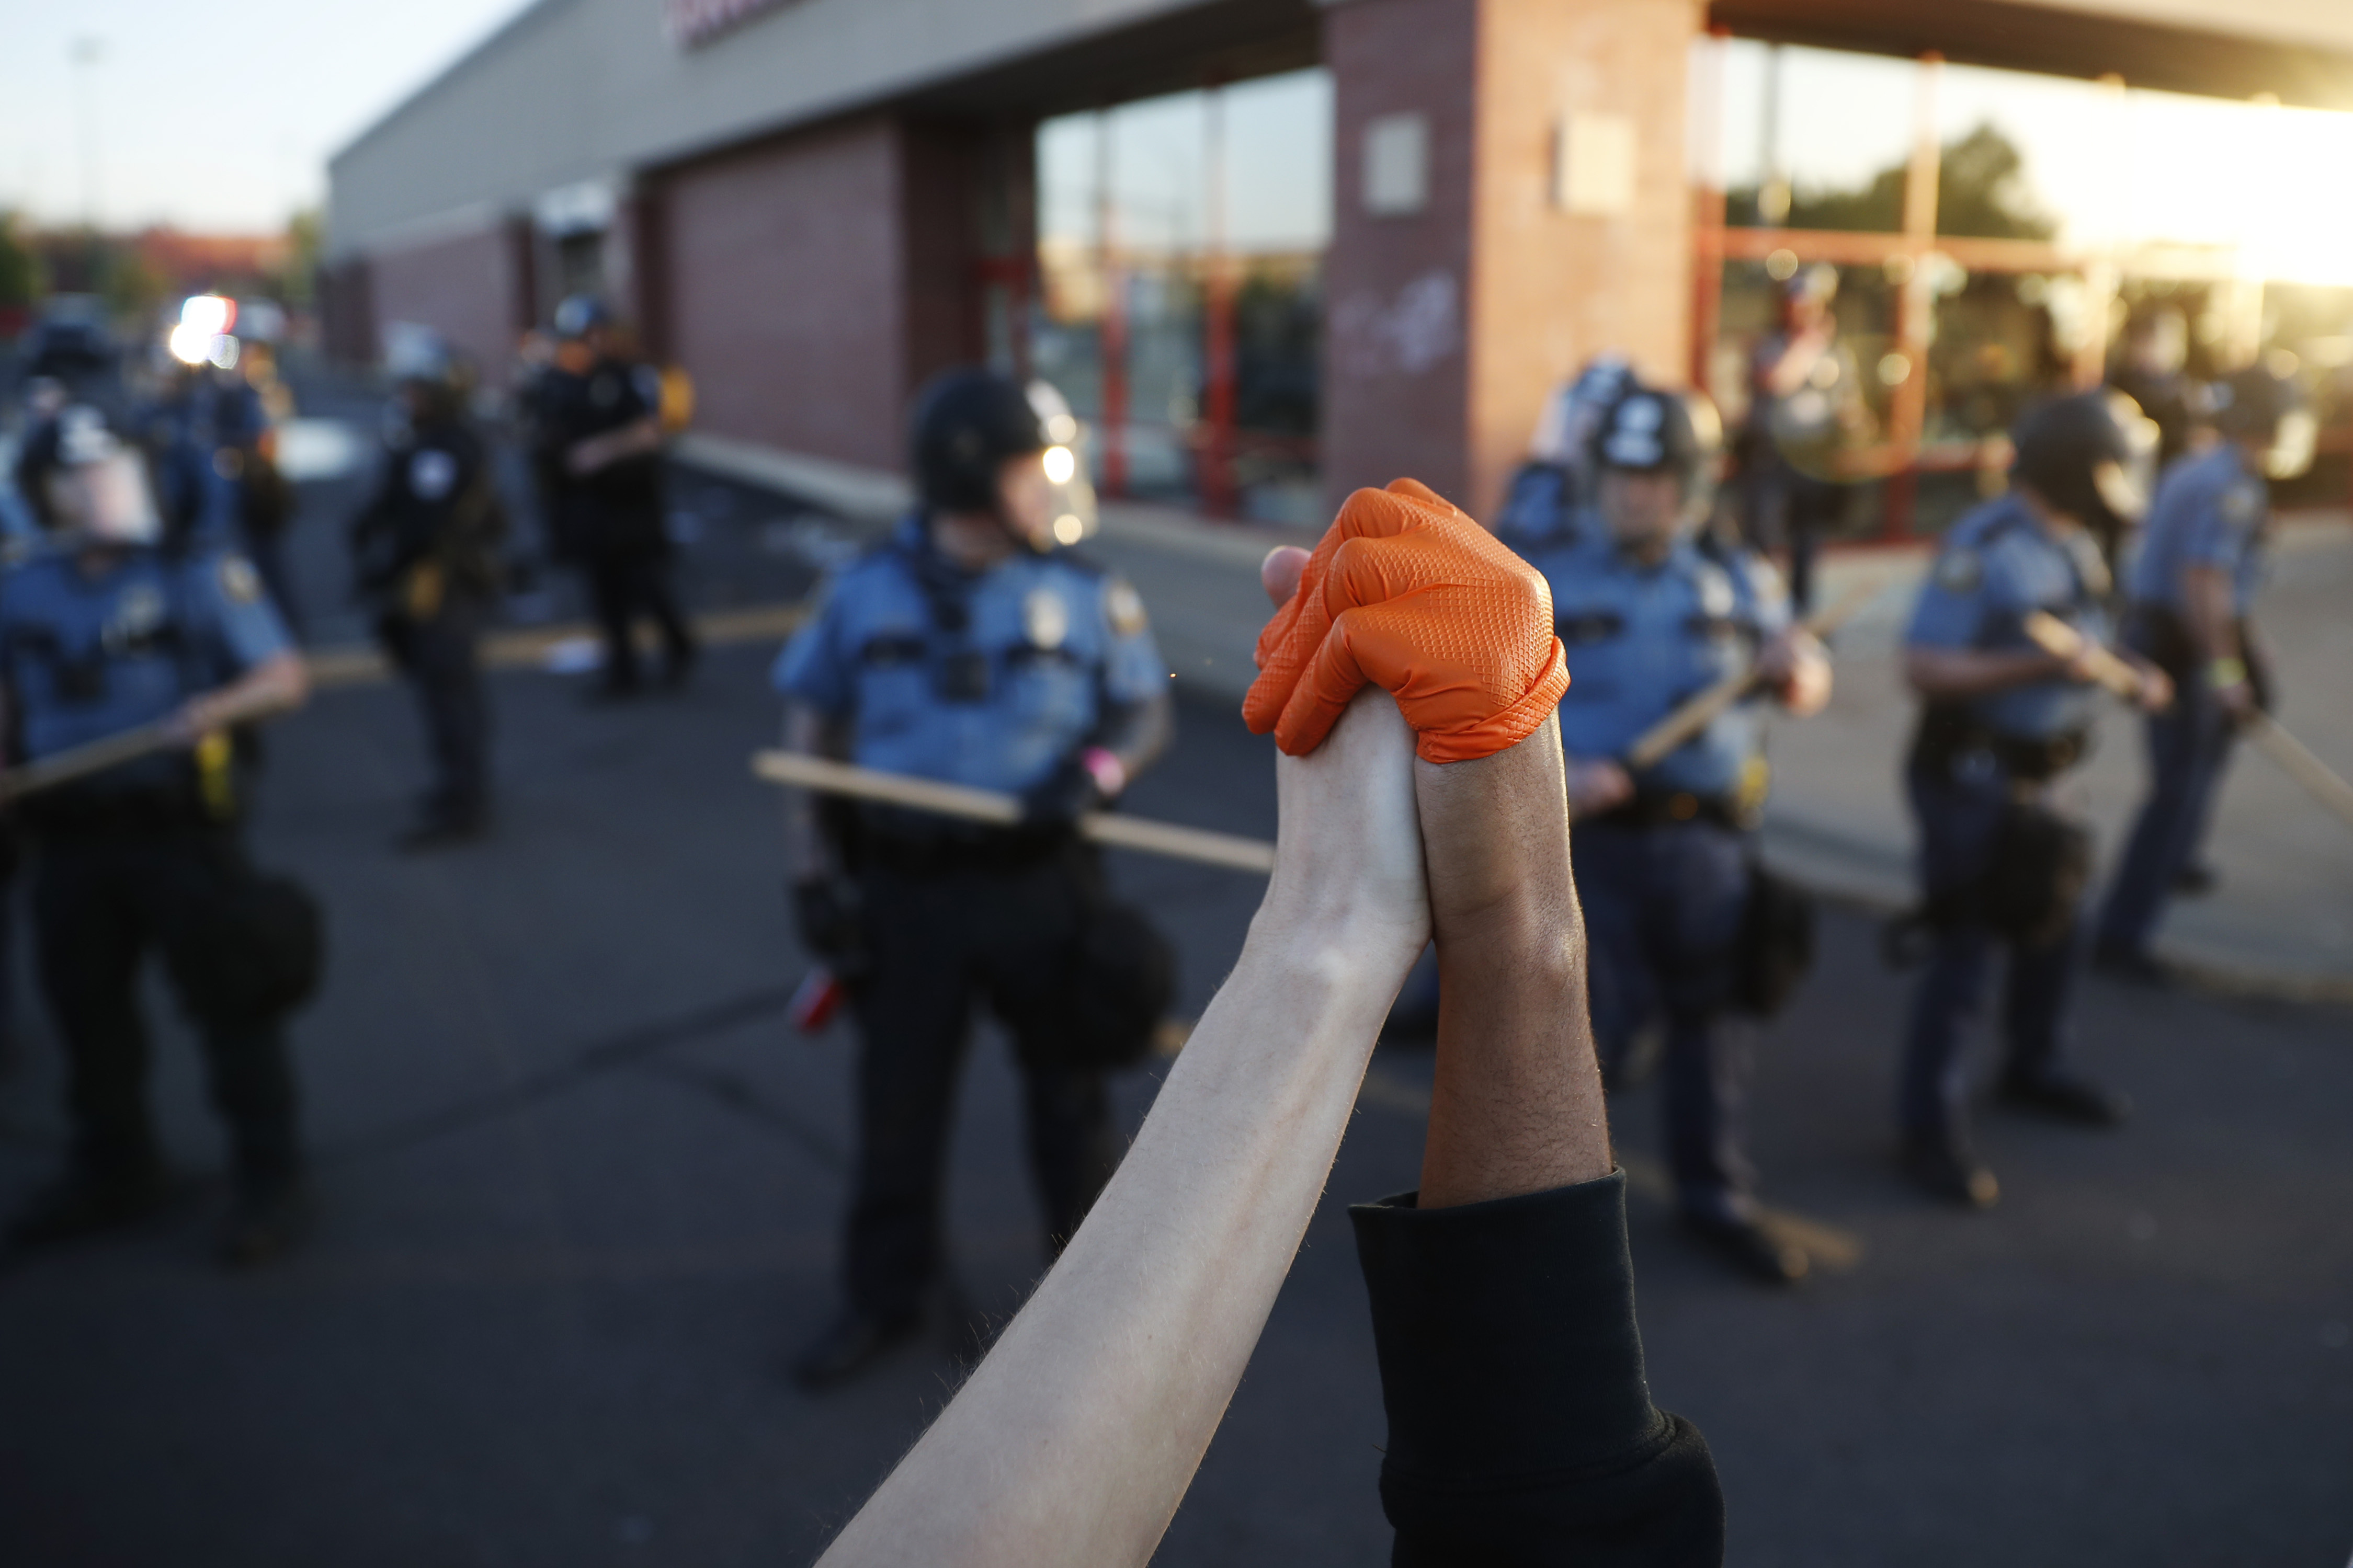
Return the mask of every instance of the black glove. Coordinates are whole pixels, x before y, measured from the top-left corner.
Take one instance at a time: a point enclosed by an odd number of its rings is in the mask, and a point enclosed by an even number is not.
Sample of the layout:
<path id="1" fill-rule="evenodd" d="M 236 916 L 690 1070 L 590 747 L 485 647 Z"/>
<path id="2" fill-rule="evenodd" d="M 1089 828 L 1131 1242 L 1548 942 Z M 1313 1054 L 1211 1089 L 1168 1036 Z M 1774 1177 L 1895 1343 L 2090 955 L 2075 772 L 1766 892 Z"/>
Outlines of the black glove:
<path id="1" fill-rule="evenodd" d="M 1034 829 L 1069 830 L 1082 815 L 1101 808 L 1108 800 L 1093 773 L 1076 756 L 1064 758 L 1047 776 L 1021 795 L 1022 826 Z"/>
<path id="2" fill-rule="evenodd" d="M 818 877 L 799 880 L 791 887 L 797 932 L 803 946 L 819 957 L 838 963 L 852 955 L 860 946 L 859 914 L 853 890 L 841 878 Z"/>

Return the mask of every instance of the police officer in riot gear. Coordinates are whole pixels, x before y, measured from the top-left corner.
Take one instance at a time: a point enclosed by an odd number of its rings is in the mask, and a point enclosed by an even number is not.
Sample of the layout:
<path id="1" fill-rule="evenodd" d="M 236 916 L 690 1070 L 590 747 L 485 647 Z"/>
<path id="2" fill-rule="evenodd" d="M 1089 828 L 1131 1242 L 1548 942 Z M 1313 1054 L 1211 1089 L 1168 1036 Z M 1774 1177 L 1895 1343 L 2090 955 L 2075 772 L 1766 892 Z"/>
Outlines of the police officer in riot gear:
<path id="1" fill-rule="evenodd" d="M 2298 413 L 2294 385 L 2261 367 L 2251 367 L 2213 385 L 2211 395 L 2220 443 L 2168 470 L 2157 493 L 2127 576 L 2126 642 L 2162 668 L 2172 681 L 2177 701 L 2147 720 L 2149 789 L 2101 914 L 2094 946 L 2094 966 L 2127 978 L 2161 982 L 2165 972 L 2149 949 L 2168 898 L 2175 890 L 2202 891 L 2212 881 L 2199 855 L 2237 727 L 2251 712 L 2269 707 L 2270 672 L 2248 616 L 2262 578 L 2271 514 L 2266 477 L 2276 467 L 2297 468 L 2300 455 L 2280 451 L 2283 426 Z"/>
<path id="2" fill-rule="evenodd" d="M 565 348 L 538 390 L 534 426 L 544 447 L 538 468 L 556 479 L 555 521 L 558 552 L 582 565 L 602 636 L 606 658 L 599 696 L 620 699 L 637 693 L 641 682 L 632 628 L 640 616 L 653 620 L 664 643 L 664 683 L 682 684 L 696 660 L 697 647 L 678 605 L 670 579 L 671 547 L 664 518 L 659 380 L 651 367 L 629 360 L 610 310 L 593 297 L 576 294 L 559 304 L 554 325 Z"/>
<path id="3" fill-rule="evenodd" d="M 1596 476 L 1590 462 L 1591 441 L 1599 420 L 1635 381 L 1632 366 L 1623 355 L 1611 351 L 1596 356 L 1548 398 L 1530 443 L 1529 458 L 1514 474 L 1493 527 L 1497 536 L 1521 552 L 1566 542 L 1589 525 Z"/>
<path id="4" fill-rule="evenodd" d="M 1761 895 L 1755 836 L 1767 781 L 1757 703 L 1737 704 L 1653 765 L 1635 772 L 1619 760 L 1641 734 L 1693 695 L 1754 665 L 1761 689 L 1800 716 L 1819 710 L 1830 697 L 1831 668 L 1818 641 L 1792 624 L 1778 574 L 1758 556 L 1701 533 L 1718 451 L 1715 411 L 1701 400 L 1634 384 L 1601 417 L 1591 447 L 1600 537 L 1536 548 L 1525 555 L 1551 583 L 1557 628 L 1575 675 L 1558 710 L 1574 825 L 1576 875 L 1590 942 L 1592 1022 L 1602 1059 L 1614 1073 L 1647 1023 L 1664 1017 L 1667 1131 L 1681 1215 L 1689 1232 L 1744 1270 L 1770 1281 L 1792 1282 L 1808 1271 L 1807 1255 L 1759 1215 L 1741 1119 L 1749 1069 L 1747 1027 L 1726 1015 L 1759 1007 L 1744 991 L 1760 934 L 1749 917 Z"/>
<path id="5" fill-rule="evenodd" d="M 23 801 L 37 847 L 33 902 L 39 977 L 67 1052 L 73 1142 L 67 1172 L 18 1217 L 8 1235 L 19 1247 L 59 1241 L 137 1220 L 162 1201 L 165 1178 L 143 1093 L 148 1043 L 136 996 L 142 956 L 158 949 L 205 1047 L 214 1102 L 230 1126 L 235 1197 L 221 1247 L 231 1264 L 262 1262 L 298 1240 L 304 1219 L 294 1084 L 283 1028 L 282 963 L 251 951 L 257 877 L 245 859 L 237 829 L 239 784 L 228 727 L 301 702 L 307 689 L 303 666 L 250 563 L 214 544 L 167 536 L 142 460 L 92 408 L 61 415 L 59 437 L 32 474 L 53 539 L 0 584 L 0 674 L 17 760 L 35 762 L 140 726 L 159 725 L 173 744 Z"/>
<path id="6" fill-rule="evenodd" d="M 506 521 L 484 442 L 465 414 L 462 368 L 438 341 L 413 341 L 392 369 L 399 410 L 377 491 L 351 525 L 357 591 L 372 610 L 375 631 L 395 667 L 414 685 L 422 711 L 434 773 L 417 820 L 397 841 L 404 849 L 423 850 L 463 842 L 481 835 L 489 821 L 489 713 L 478 658 L 479 636 L 494 609 L 499 584 L 497 550 Z"/>
<path id="7" fill-rule="evenodd" d="M 953 1095 L 974 1001 L 984 998 L 1012 1036 L 1027 1084 L 1029 1152 L 1050 1254 L 1071 1237 L 1118 1157 L 1103 1074 L 1066 1007 L 1073 946 L 1103 899 L 1096 859 L 1072 830 L 1080 815 L 1109 804 L 1165 747 L 1172 731 L 1169 682 L 1135 592 L 1124 581 L 1054 544 L 1056 449 L 1023 389 L 993 373 L 947 372 L 923 392 L 913 416 L 913 456 L 922 504 L 891 539 L 833 578 L 818 616 L 781 653 L 774 679 L 787 700 L 786 744 L 884 770 L 1006 792 L 1022 799 L 1023 821 L 1009 830 L 881 805 L 837 814 L 823 839 L 805 802 L 788 826 L 803 942 L 849 977 L 862 1043 L 858 1070 L 859 1149 L 845 1247 L 846 1312 L 805 1352 L 796 1370 L 806 1385 L 821 1386 L 852 1375 L 917 1329 L 943 1272 L 940 1205 Z"/>
<path id="8" fill-rule="evenodd" d="M 1978 1207 L 1996 1202 L 1999 1185 L 1971 1151 L 1966 1035 L 1977 1016 L 1997 950 L 2007 950 L 2008 972 L 2001 1011 L 2007 1052 L 1995 1096 L 2001 1104 L 2088 1126 L 2120 1122 L 2128 1105 L 2069 1065 L 2066 1020 L 2081 889 L 2090 859 L 2089 837 L 2056 803 L 2057 782 L 2086 753 L 2097 695 L 2086 660 L 2046 654 L 2022 629 L 2027 615 L 2042 610 L 2071 625 L 2094 645 L 2107 639 L 2107 588 L 2094 526 L 2139 510 L 2126 473 L 2133 448 L 2103 393 L 2053 399 L 2028 412 L 2015 427 L 2010 493 L 1967 515 L 1952 528 L 1923 588 L 1906 635 L 1905 675 L 1924 702 L 1905 772 L 1908 795 L 1920 832 L 1928 964 L 1913 998 L 1898 1104 L 1905 1171 L 1931 1194 Z M 2155 711 L 2170 700 L 2170 683 L 2156 667 L 2138 660 L 2141 704 Z"/>

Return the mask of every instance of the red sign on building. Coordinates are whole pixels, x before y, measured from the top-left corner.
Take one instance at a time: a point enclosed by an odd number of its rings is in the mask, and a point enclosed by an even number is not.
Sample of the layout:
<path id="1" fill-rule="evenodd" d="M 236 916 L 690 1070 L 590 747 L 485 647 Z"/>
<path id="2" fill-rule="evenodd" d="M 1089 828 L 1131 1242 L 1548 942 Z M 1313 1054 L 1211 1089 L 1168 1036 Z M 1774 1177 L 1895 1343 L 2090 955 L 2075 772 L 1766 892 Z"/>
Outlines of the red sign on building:
<path id="1" fill-rule="evenodd" d="M 673 45 L 683 49 L 697 47 L 755 16 L 790 4 L 795 0 L 663 0 L 664 31 Z"/>

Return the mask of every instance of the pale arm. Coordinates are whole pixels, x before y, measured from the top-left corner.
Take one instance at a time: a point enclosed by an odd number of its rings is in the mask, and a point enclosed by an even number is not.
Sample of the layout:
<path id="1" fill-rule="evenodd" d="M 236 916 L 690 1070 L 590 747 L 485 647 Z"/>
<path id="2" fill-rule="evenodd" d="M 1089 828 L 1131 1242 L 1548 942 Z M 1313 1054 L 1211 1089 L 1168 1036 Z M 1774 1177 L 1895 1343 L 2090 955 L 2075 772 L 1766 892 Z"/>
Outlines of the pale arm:
<path id="1" fill-rule="evenodd" d="M 791 789 L 783 792 L 783 813 L 787 879 L 797 881 L 827 875 L 830 865 L 818 820 L 814 795 L 806 790 Z M 848 727 L 827 719 L 815 706 L 798 700 L 788 700 L 785 709 L 781 738 L 782 750 L 845 761 L 848 756 Z"/>
<path id="2" fill-rule="evenodd" d="M 566 455 L 566 468 L 575 476 L 586 476 L 626 458 L 652 452 L 660 448 L 663 437 L 659 416 L 651 416 L 573 444 Z"/>
<path id="3" fill-rule="evenodd" d="M 211 731 L 300 708 L 307 700 L 310 691 L 307 668 L 300 655 L 290 651 L 261 660 L 232 683 L 191 699 L 165 722 L 166 731 L 177 741 L 189 744 Z"/>
<path id="4" fill-rule="evenodd" d="M 2240 638 L 2232 576 L 2225 569 L 2205 563 L 2183 567 L 2180 584 L 2187 624 L 2201 658 L 2195 678 L 2212 686 L 2216 700 L 2232 715 L 2242 715 L 2253 707 L 2253 689 L 2245 672 L 2246 651 Z M 2227 668 L 2235 663 L 2239 679 L 2216 681 L 2213 678 L 2218 665 Z"/>
<path id="5" fill-rule="evenodd" d="M 2068 660 L 2038 651 L 1914 647 L 1906 649 L 1905 668 L 1907 680 L 1917 693 L 1929 699 L 1965 698 L 2052 679 L 2089 681 L 2092 678 L 2085 659 Z"/>
<path id="6" fill-rule="evenodd" d="M 1411 735 L 1387 693 L 1366 691 L 1316 752 L 1276 762 L 1281 816 L 1275 873 L 1235 970 L 1200 1020 L 1118 1173 L 1052 1270 L 967 1384 L 821 1560 L 828 1566 L 1141 1564 L 1155 1549 L 1238 1384 L 1325 1182 L 1379 1026 L 1428 930 L 1415 804 Z"/>

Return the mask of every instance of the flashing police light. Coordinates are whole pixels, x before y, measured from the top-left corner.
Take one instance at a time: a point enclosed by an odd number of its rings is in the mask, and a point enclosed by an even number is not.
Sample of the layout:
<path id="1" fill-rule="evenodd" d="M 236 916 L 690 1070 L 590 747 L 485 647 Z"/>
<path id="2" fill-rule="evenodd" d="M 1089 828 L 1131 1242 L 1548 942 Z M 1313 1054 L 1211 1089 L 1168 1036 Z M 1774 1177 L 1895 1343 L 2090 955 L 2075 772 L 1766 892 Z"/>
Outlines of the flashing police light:
<path id="1" fill-rule="evenodd" d="M 186 298 L 181 309 L 179 323 L 169 335 L 166 345 L 173 357 L 190 367 L 209 362 L 224 369 L 235 366 L 239 352 L 237 340 L 229 334 L 237 315 L 235 301 L 222 296 L 207 294 Z"/>

